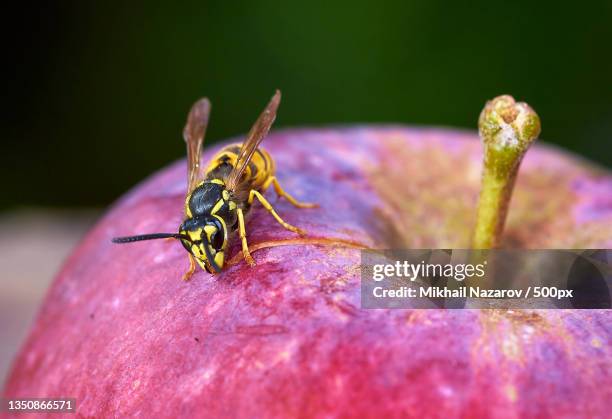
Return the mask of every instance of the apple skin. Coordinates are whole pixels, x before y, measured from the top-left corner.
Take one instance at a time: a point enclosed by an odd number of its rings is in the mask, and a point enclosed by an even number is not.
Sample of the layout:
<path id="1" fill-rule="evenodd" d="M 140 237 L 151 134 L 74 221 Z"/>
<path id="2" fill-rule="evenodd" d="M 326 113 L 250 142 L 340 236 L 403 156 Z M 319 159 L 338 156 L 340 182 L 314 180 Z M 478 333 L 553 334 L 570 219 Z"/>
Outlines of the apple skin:
<path id="1" fill-rule="evenodd" d="M 416 417 L 556 417 L 608 417 L 612 406 L 611 311 L 595 310 L 360 310 L 360 247 L 467 248 L 479 189 L 482 148 L 474 132 L 392 126 L 289 130 L 272 133 L 262 144 L 275 159 L 281 185 L 299 199 L 320 203 L 320 209 L 297 209 L 268 190 L 267 195 L 284 220 L 309 231 L 305 239 L 283 229 L 264 209 L 255 205 L 247 221 L 247 232 L 257 266 L 251 269 L 240 257 L 239 241 L 235 238 L 229 255 L 237 255 L 221 274 L 213 276 L 199 269 L 189 283 L 180 280 L 189 265 L 185 251 L 178 242 L 160 240 L 123 245 L 111 244 L 112 236 L 176 231 L 182 219 L 186 179 L 185 161 L 178 162 L 152 176 L 121 199 L 97 224 L 68 259 L 51 288 L 24 347 L 16 359 L 3 392 L 4 397 L 75 397 L 79 417 Z M 588 162 L 544 145 L 536 145 L 528 152 L 519 174 L 504 238 L 504 246 L 532 248 L 603 248 L 612 246 L 612 174 Z M 209 159 L 218 146 L 204 155 Z"/>

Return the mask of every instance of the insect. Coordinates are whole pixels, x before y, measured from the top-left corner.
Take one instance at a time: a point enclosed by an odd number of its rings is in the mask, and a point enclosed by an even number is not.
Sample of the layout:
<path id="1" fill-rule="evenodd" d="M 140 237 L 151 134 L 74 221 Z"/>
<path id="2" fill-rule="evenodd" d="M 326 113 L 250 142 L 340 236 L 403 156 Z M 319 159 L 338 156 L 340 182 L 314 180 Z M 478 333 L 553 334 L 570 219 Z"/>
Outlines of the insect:
<path id="1" fill-rule="evenodd" d="M 299 202 L 282 189 L 275 175 L 275 164 L 269 154 L 259 146 L 269 131 L 275 119 L 281 96 L 278 89 L 249 132 L 243 144 L 233 144 L 224 148 L 213 157 L 206 170 L 203 171 L 200 165 L 202 147 L 208 122 L 211 106 L 207 98 L 200 99 L 191 107 L 183 133 L 187 148 L 188 172 L 188 187 L 185 202 L 185 219 L 179 228 L 178 233 L 158 233 L 112 238 L 113 243 L 130 243 L 140 241 L 158 239 L 179 239 L 189 255 L 190 268 L 182 279 L 188 280 L 193 274 L 197 264 L 209 273 L 218 273 L 223 269 L 231 232 L 237 230 L 241 241 L 243 257 L 249 265 L 254 266 L 255 262 L 249 251 L 245 226 L 245 216 L 256 199 L 285 229 L 304 236 L 305 231 L 286 223 L 262 194 L 272 185 L 279 196 L 285 198 L 293 205 L 300 208 L 314 208 L 316 204 Z"/>

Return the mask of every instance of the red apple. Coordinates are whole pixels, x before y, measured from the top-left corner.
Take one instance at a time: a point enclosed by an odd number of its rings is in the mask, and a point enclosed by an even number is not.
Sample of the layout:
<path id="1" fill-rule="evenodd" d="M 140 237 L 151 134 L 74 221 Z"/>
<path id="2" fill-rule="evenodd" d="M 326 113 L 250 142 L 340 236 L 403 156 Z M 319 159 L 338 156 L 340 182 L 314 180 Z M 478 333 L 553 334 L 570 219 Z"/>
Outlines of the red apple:
<path id="1" fill-rule="evenodd" d="M 279 226 L 264 209 L 255 205 L 247 222 L 248 239 L 258 266 L 251 268 L 242 260 L 238 239 L 233 240 L 231 264 L 216 277 L 199 270 L 189 283 L 180 279 L 189 266 L 186 252 L 178 242 L 160 240 L 123 245 L 111 244 L 112 236 L 175 231 L 182 220 L 187 170 L 183 160 L 158 173 L 121 199 L 78 246 L 55 280 L 26 343 L 17 358 L 3 393 L 5 397 L 75 397 L 80 417 L 325 417 L 608 417 L 612 410 L 611 315 L 603 310 L 360 310 L 360 247 L 467 248 L 479 189 L 482 149 L 475 133 L 398 127 L 360 127 L 342 129 L 290 130 L 272 134 L 263 144 L 277 162 L 280 184 L 299 199 L 320 203 L 319 209 L 296 209 L 284 200 L 271 200 L 282 217 L 309 232 L 303 239 Z M 535 145 L 526 155 L 518 177 L 504 238 L 504 246 L 538 248 L 610 247 L 612 243 L 612 174 L 579 158 L 544 145 Z"/>

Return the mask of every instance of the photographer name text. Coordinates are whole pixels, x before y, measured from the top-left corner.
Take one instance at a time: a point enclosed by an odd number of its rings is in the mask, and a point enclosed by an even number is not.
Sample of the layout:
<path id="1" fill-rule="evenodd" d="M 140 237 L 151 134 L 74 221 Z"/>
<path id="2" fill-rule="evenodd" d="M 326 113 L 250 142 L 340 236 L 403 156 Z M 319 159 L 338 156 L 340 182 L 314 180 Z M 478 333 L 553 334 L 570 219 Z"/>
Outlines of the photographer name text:
<path id="1" fill-rule="evenodd" d="M 417 289 L 404 286 L 399 288 L 389 289 L 382 287 L 374 287 L 372 291 L 374 297 L 379 298 L 485 298 L 497 299 L 508 298 L 513 299 L 542 298 L 553 298 L 560 299 L 573 297 L 573 290 L 560 289 L 556 287 L 529 287 L 525 289 L 485 289 L 478 287 L 467 287 L 463 286 L 453 289 L 442 287 L 422 287 Z"/>

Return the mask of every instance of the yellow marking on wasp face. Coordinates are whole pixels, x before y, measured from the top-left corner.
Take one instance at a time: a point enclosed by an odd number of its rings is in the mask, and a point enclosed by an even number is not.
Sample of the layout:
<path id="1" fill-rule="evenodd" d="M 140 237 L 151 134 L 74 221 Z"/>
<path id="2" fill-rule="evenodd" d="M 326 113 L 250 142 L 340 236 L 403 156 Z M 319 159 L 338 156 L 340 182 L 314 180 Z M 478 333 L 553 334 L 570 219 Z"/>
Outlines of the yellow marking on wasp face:
<path id="1" fill-rule="evenodd" d="M 215 264 L 216 263 L 219 267 L 223 267 L 224 263 L 224 252 L 222 251 L 218 251 L 214 257 Z"/>
<path id="2" fill-rule="evenodd" d="M 188 236 L 190 237 L 191 241 L 197 241 L 201 240 L 201 236 L 202 230 L 200 227 L 199 229 L 191 231 L 188 231 Z"/>
<path id="3" fill-rule="evenodd" d="M 201 253 L 199 247 L 195 244 L 191 246 L 191 251 L 194 256 L 198 259 L 201 257 Z"/>
<path id="4" fill-rule="evenodd" d="M 225 201 L 229 200 L 230 195 L 229 192 L 230 191 L 224 190 L 222 192 L 222 196 Z"/>
<path id="5" fill-rule="evenodd" d="M 219 179 L 214 179 L 210 180 L 211 183 L 215 183 L 217 184 L 224 185 L 224 184 L 223 180 Z"/>
<path id="6" fill-rule="evenodd" d="M 236 207 L 237 207 L 235 202 L 233 201 L 229 201 L 229 209 L 232 210 L 236 209 Z"/>
<path id="7" fill-rule="evenodd" d="M 212 236 L 217 230 L 214 226 L 210 225 L 206 225 L 204 228 L 204 230 L 208 239 L 209 243 L 211 240 Z"/>
<path id="8" fill-rule="evenodd" d="M 223 200 L 219 200 L 215 205 L 211 211 L 211 215 L 213 215 L 220 210 L 224 203 L 225 203 Z"/>

